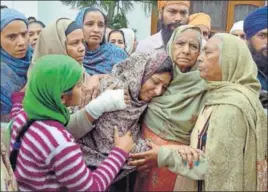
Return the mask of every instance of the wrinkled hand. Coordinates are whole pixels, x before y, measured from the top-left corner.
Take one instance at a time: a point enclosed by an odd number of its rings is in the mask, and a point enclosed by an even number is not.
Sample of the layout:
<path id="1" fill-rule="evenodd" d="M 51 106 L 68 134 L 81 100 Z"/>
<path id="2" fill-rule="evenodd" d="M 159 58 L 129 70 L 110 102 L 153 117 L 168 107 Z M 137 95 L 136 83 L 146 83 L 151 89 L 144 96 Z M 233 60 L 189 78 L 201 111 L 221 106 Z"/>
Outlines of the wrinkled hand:
<path id="1" fill-rule="evenodd" d="M 82 87 L 82 98 L 83 98 L 81 102 L 81 107 L 83 107 L 87 104 L 93 99 L 94 99 L 98 96 L 100 92 L 99 93 L 100 83 L 100 76 L 98 75 L 94 75 L 92 76 L 86 75 L 85 80 Z"/>
<path id="2" fill-rule="evenodd" d="M 148 172 L 151 168 L 158 167 L 158 165 L 157 158 L 160 147 L 160 146 L 155 144 L 151 142 L 147 142 L 147 143 L 151 148 L 151 150 L 144 152 L 134 154 L 130 154 L 130 158 L 133 159 L 129 161 L 128 164 L 128 165 L 132 166 L 136 166 L 138 171 L 143 172 Z"/>
<path id="3" fill-rule="evenodd" d="M 129 131 L 122 136 L 120 137 L 118 132 L 118 128 L 116 127 L 114 127 L 114 143 L 115 147 L 117 147 L 123 150 L 128 153 L 130 152 L 135 145 L 131 132 Z"/>
<path id="4" fill-rule="evenodd" d="M 182 159 L 187 166 L 188 163 L 189 168 L 191 168 L 195 165 L 193 164 L 199 162 L 199 158 L 203 153 L 204 152 L 198 149 L 196 149 L 186 145 L 179 145 L 179 147 L 177 149 L 178 152 L 182 158 Z"/>

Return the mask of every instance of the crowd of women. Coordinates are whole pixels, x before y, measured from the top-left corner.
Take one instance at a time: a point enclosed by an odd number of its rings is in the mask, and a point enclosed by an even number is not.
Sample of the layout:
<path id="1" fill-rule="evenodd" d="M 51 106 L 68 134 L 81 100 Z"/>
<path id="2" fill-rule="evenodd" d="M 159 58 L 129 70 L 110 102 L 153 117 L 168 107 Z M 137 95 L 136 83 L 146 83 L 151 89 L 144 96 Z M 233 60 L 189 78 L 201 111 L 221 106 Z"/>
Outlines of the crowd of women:
<path id="1" fill-rule="evenodd" d="M 190 1 L 158 1 L 159 15 L 159 32 L 138 43 L 132 29 L 111 30 L 108 32 L 106 15 L 98 9 L 89 7 L 81 10 L 75 19 L 61 18 L 46 26 L 40 21 L 30 21 L 19 11 L 1 6 L 1 191 L 58 191 L 62 190 L 81 191 L 267 191 L 267 78 L 268 74 L 267 53 L 267 6 L 256 9 L 243 20 L 235 24 L 229 33 L 217 33 L 211 37 L 211 19 L 207 14 L 197 13 L 189 16 Z"/>

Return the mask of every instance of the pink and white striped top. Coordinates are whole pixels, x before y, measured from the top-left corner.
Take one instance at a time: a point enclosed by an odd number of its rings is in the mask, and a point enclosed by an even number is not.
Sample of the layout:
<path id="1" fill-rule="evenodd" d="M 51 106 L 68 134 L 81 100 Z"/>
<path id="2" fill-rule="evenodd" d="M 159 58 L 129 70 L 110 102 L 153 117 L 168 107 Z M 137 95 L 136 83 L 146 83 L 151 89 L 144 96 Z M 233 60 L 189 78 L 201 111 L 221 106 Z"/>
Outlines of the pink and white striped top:
<path id="1" fill-rule="evenodd" d="M 91 172 L 87 167 L 84 161 L 82 152 L 72 136 L 64 127 L 61 123 L 51 120 L 45 120 L 43 121 L 35 121 L 29 128 L 23 137 L 19 153 L 17 159 L 15 174 L 19 186 L 19 190 L 24 191 L 58 191 L 60 188 L 65 187 L 72 191 L 105 191 L 109 186 L 118 173 L 128 157 L 129 154 L 118 148 L 113 148 L 109 155 L 95 171 Z M 12 97 L 13 107 L 11 116 L 14 119 L 12 127 L 11 144 L 10 150 L 12 150 L 17 135 L 27 120 L 27 114 L 23 111 L 21 103 L 23 98 L 24 93 L 13 93 Z"/>

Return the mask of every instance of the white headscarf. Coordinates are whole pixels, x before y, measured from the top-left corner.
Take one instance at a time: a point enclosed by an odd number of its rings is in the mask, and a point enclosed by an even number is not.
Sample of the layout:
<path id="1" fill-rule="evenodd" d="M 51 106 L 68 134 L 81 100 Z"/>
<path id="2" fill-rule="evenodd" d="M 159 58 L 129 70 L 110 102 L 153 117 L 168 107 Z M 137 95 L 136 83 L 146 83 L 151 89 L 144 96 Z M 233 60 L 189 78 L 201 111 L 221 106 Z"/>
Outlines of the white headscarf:
<path id="1" fill-rule="evenodd" d="M 121 28 L 123 29 L 119 29 L 123 31 L 125 39 L 126 47 L 126 49 L 125 49 L 129 55 L 132 53 L 134 45 L 135 35 L 134 31 L 132 29 L 126 28 Z"/>
<path id="2" fill-rule="evenodd" d="M 239 21 L 235 23 L 234 22 L 232 29 L 231 27 L 230 33 L 231 33 L 236 30 L 242 30 L 243 32 L 243 29 L 244 21 Z"/>

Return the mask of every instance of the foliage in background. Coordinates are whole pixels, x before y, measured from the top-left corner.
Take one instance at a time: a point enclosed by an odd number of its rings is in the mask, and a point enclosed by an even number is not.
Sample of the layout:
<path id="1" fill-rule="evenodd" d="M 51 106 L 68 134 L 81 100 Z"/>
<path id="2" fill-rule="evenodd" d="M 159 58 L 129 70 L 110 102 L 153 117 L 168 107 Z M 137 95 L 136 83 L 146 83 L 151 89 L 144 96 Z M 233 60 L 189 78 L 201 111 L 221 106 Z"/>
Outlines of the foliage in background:
<path id="1" fill-rule="evenodd" d="M 99 1 L 93 0 L 79 0 L 81 1 L 73 0 L 60 0 L 63 4 L 71 6 L 72 8 L 81 9 L 85 7 L 94 7 L 98 8 L 103 11 L 106 15 L 108 20 L 108 25 L 109 27 L 114 29 L 127 28 L 128 26 L 128 22 L 126 16 L 127 13 L 133 10 L 135 2 L 136 3 L 141 3 L 143 7 L 145 13 L 149 15 L 153 11 L 151 10 L 156 11 L 157 4 L 157 0 L 150 0 L 146 1 L 138 0 L 131 1 L 113 0 L 114 1 L 108 0 L 103 0 Z"/>

